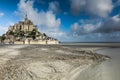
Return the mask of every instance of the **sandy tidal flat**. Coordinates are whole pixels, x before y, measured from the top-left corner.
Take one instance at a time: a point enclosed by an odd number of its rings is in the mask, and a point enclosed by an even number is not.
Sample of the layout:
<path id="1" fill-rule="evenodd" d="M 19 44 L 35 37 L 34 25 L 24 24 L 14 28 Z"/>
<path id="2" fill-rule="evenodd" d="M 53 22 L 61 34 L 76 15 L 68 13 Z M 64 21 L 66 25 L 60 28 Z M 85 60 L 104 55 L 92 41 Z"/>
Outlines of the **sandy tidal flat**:
<path id="1" fill-rule="evenodd" d="M 26 45 L 6 45 L 8 46 L 4 46 L 0 47 L 0 80 L 75 80 L 80 72 L 87 68 L 92 64 L 95 62 L 99 62 L 103 61 L 107 58 L 109 57 L 101 55 L 92 52 L 87 49 L 88 50 L 82 49 L 77 50 L 70 48 L 66 47 L 57 45 Z"/>

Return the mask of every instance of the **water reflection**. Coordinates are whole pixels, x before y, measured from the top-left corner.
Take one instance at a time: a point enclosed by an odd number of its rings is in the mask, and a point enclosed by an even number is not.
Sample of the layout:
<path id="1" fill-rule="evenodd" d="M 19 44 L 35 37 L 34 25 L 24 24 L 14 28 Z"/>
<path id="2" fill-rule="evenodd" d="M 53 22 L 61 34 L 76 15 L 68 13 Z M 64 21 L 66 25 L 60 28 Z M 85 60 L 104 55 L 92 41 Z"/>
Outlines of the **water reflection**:
<path id="1" fill-rule="evenodd" d="M 109 60 L 108 60 L 100 64 L 93 65 L 87 69 L 85 70 L 81 73 L 80 74 L 76 80 L 120 80 L 120 48 L 115 48 L 111 49 L 107 49 L 98 51 L 98 53 L 101 53 L 109 56 L 113 59 Z"/>
<path id="2" fill-rule="evenodd" d="M 102 80 L 102 75 L 101 71 L 102 67 L 101 69 L 100 64 L 95 64 L 97 65 L 92 65 L 92 66 L 85 70 L 80 73 L 80 77 L 79 75 L 78 78 L 75 80 Z"/>

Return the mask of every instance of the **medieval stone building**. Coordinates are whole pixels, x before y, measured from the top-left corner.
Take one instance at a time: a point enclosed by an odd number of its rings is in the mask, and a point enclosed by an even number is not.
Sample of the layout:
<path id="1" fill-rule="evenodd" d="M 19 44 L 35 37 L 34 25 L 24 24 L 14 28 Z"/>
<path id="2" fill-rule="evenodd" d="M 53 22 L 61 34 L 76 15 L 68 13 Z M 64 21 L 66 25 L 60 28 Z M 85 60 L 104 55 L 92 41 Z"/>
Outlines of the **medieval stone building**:
<path id="1" fill-rule="evenodd" d="M 25 21 L 21 21 L 18 23 L 14 24 L 14 25 L 9 27 L 8 32 L 7 30 L 6 34 L 3 35 L 1 39 L 1 43 L 8 44 L 59 44 L 59 41 L 56 39 L 49 37 L 44 33 L 39 32 L 39 31 L 36 25 L 34 25 L 32 21 L 27 18 L 27 14 L 24 20 Z"/>

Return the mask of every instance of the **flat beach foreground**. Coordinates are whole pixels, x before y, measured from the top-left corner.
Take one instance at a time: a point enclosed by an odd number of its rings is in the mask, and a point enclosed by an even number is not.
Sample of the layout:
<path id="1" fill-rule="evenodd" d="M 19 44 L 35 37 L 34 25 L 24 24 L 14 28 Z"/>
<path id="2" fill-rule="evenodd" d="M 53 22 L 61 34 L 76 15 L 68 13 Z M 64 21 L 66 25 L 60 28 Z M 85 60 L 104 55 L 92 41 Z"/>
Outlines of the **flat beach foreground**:
<path id="1" fill-rule="evenodd" d="M 0 80 L 75 80 L 80 72 L 87 68 L 91 65 L 97 62 L 101 62 L 109 58 L 109 57 L 102 55 L 94 53 L 94 51 L 87 49 L 80 49 L 78 50 L 71 48 L 58 45 L 5 45 L 0 47 Z"/>

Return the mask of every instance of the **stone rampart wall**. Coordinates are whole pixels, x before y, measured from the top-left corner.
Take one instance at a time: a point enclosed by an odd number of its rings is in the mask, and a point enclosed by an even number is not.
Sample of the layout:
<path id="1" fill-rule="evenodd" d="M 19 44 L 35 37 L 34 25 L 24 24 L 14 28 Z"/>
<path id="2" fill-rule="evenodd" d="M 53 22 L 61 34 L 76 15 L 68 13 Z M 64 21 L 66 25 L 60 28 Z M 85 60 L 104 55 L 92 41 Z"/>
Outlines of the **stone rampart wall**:
<path id="1" fill-rule="evenodd" d="M 59 42 L 57 41 L 49 41 L 43 40 L 45 41 L 29 41 L 31 42 L 27 41 L 23 42 L 24 41 L 15 41 L 14 44 L 59 44 Z"/>

